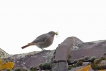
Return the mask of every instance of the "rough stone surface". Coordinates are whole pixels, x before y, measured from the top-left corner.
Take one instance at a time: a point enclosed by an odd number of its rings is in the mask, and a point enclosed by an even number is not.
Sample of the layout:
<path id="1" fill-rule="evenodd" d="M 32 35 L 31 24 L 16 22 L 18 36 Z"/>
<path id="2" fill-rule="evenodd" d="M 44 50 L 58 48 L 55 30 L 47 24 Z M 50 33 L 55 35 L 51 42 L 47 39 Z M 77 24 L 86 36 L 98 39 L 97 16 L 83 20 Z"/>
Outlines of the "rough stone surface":
<path id="1" fill-rule="evenodd" d="M 75 37 L 69 37 L 67 38 L 60 44 L 58 46 L 56 50 L 55 57 L 54 59 L 56 62 L 61 61 L 67 61 L 68 57 L 69 53 L 70 55 L 71 49 L 73 46 L 73 42 L 75 39 Z"/>
<path id="2" fill-rule="evenodd" d="M 51 62 L 51 59 L 53 55 L 54 51 L 44 50 L 46 51 L 43 51 L 39 53 L 32 55 L 28 55 L 23 58 L 19 59 L 15 59 L 14 61 L 15 63 L 15 67 L 22 67 L 20 68 L 24 67 L 29 68 L 32 67 L 30 66 L 37 67 L 42 63 L 49 62 Z"/>
<path id="3" fill-rule="evenodd" d="M 73 41 L 67 42 L 69 41 L 64 41 L 61 43 L 66 42 L 66 45 L 72 43 L 74 44 L 72 45 L 79 48 L 74 50 L 70 49 L 72 57 L 71 60 L 72 61 L 76 60 L 74 59 L 79 59 L 85 56 L 91 57 L 94 56 L 98 58 L 100 58 L 102 56 L 106 57 L 106 55 L 103 54 L 106 53 L 106 40 L 94 42 L 83 42 L 78 39 L 79 38 L 73 37 L 68 38 L 68 39 Z M 19 54 L 13 55 L 10 57 L 10 61 L 12 58 L 15 64 L 15 67 L 22 67 L 22 65 L 25 69 L 25 67 L 28 68 L 32 66 L 37 66 L 41 63 L 48 62 L 50 62 L 52 57 L 53 57 L 54 51 L 51 51 L 47 50 L 49 51 L 37 52 L 37 54 L 35 50 L 35 52 L 31 52 L 31 55 L 30 53 L 26 54 Z M 6 56 L 5 55 L 2 57 L 7 57 L 9 55 L 8 52 Z M 3 52 L 3 54 L 1 53 L 2 56 L 5 52 Z M 74 69 L 72 70 L 70 71 L 72 71 L 76 70 Z M 91 71 L 93 70 L 88 70 Z M 59 55 L 58 57 L 60 57 Z"/>
<path id="4" fill-rule="evenodd" d="M 58 63 L 53 63 L 52 71 L 67 71 L 68 69 L 67 61 L 68 57 L 69 56 L 71 52 L 71 48 L 73 47 L 73 42 L 71 42 L 75 39 L 70 37 L 66 38 L 61 44 L 60 43 L 56 50 L 54 61 Z"/>
<path id="5" fill-rule="evenodd" d="M 59 63 L 54 63 L 52 67 L 52 71 L 68 71 L 68 67 L 67 62 L 57 62 Z"/>
<path id="6" fill-rule="evenodd" d="M 55 58 L 54 60 L 57 62 L 60 61 L 67 61 L 67 60 L 69 53 L 69 47 L 65 45 L 61 46 L 59 46 L 56 51 Z"/>
<path id="7" fill-rule="evenodd" d="M 6 58 L 10 56 L 10 55 L 0 48 L 0 57 L 2 58 Z"/>

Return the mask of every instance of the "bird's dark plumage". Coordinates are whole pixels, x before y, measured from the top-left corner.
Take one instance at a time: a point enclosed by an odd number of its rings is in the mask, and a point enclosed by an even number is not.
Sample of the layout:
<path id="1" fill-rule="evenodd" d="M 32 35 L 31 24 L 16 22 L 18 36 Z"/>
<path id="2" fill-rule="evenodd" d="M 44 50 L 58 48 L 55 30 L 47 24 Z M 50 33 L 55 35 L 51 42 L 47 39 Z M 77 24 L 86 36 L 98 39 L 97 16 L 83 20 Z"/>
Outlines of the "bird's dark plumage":
<path id="1" fill-rule="evenodd" d="M 58 34 L 53 31 L 51 31 L 45 34 L 43 34 L 39 36 L 33 41 L 30 43 L 29 43 L 26 45 L 20 48 L 22 48 L 23 49 L 27 47 L 32 45 L 36 45 L 37 46 L 43 50 L 43 48 L 49 47 L 53 42 L 55 34 L 56 35 Z"/>

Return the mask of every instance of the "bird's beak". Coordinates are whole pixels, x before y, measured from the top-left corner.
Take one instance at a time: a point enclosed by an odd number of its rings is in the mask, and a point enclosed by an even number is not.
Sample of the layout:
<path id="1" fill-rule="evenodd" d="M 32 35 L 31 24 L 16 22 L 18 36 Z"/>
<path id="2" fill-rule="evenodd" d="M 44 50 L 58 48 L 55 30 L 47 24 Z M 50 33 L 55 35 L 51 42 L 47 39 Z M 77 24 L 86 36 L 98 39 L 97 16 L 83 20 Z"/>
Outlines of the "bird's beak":
<path id="1" fill-rule="evenodd" d="M 58 35 L 58 32 L 55 32 L 56 35 Z"/>

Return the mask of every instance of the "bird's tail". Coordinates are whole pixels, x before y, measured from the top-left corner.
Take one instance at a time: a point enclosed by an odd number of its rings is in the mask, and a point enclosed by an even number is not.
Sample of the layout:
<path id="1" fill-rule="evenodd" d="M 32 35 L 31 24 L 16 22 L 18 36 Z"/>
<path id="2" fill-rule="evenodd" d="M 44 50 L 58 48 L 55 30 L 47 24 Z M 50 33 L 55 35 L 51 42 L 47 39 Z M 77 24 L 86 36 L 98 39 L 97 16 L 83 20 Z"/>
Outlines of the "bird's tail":
<path id="1" fill-rule="evenodd" d="M 20 48 L 22 48 L 23 49 L 29 46 L 34 45 L 36 44 L 33 43 L 28 43 L 28 44 Z"/>

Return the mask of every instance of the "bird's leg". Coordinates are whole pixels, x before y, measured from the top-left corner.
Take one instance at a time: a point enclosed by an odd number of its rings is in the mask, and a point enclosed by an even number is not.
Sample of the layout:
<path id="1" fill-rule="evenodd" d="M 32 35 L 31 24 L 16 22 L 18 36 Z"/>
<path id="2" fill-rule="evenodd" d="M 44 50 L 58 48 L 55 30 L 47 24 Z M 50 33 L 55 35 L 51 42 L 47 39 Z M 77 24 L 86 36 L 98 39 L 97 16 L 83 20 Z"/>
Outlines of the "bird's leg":
<path id="1" fill-rule="evenodd" d="M 45 52 L 45 49 L 41 48 L 43 52 L 44 50 Z"/>

